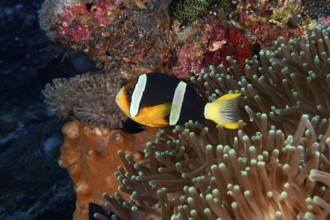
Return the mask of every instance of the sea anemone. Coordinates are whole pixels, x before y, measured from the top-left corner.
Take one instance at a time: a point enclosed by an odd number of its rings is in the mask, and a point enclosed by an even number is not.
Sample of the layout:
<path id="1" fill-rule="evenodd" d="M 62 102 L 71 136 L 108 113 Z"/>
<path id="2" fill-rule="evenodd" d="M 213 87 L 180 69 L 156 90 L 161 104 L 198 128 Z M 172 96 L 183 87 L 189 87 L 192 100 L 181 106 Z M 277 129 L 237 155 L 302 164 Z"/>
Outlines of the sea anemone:
<path id="1" fill-rule="evenodd" d="M 302 116 L 294 134 L 288 135 L 274 126 L 269 126 L 266 114 L 262 114 L 260 118 L 260 128 L 253 136 L 246 135 L 243 130 L 229 131 L 221 127 L 207 126 L 191 122 L 173 129 L 165 129 L 159 132 L 156 142 L 148 143 L 145 152 L 146 160 L 136 163 L 131 157 L 119 152 L 126 167 L 119 167 L 116 177 L 124 185 L 118 188 L 121 192 L 113 196 L 103 195 L 106 200 L 105 206 L 107 210 L 115 212 L 117 216 L 123 219 L 140 219 L 144 218 L 153 219 L 186 219 L 190 217 L 196 219 L 213 219 L 220 218 L 224 219 L 251 218 L 260 219 L 281 217 L 285 219 L 290 219 L 307 216 L 317 216 L 322 220 L 330 216 L 326 204 L 330 198 L 327 192 L 329 180 L 330 162 L 327 154 L 330 142 L 330 127 L 320 128 L 321 124 L 318 120 L 309 120 L 306 114 Z M 130 195 L 130 199 L 125 199 L 126 194 Z M 101 219 L 100 214 L 95 215 Z"/>
<path id="2" fill-rule="evenodd" d="M 160 218 L 165 219 L 245 219 L 249 218 L 258 219 L 292 219 L 296 218 L 317 219 L 326 219 L 330 217 L 329 208 L 330 195 L 329 191 L 330 175 L 329 148 L 330 144 L 329 109 L 329 57 L 330 52 L 329 29 L 317 28 L 313 31 L 309 31 L 308 36 L 290 40 L 287 44 L 281 39 L 277 40 L 278 49 L 274 51 L 261 51 L 259 56 L 247 62 L 244 73 L 240 72 L 234 60 L 227 58 L 232 66 L 226 69 L 223 65 L 210 68 L 210 72 L 201 73 L 197 79 L 192 78 L 193 83 L 205 99 L 211 101 L 226 93 L 242 93 L 243 97 L 239 103 L 239 112 L 243 120 L 249 123 L 239 130 L 228 130 L 209 122 L 205 124 L 190 121 L 184 125 L 160 130 L 156 141 L 147 143 L 144 153 L 145 159 L 139 162 L 119 151 L 125 167 L 119 167 L 116 176 L 122 184 L 118 192 L 111 196 L 104 194 L 106 210 L 112 211 L 122 219 Z M 102 219 L 101 214 L 94 214 L 97 218 Z"/>
<path id="3" fill-rule="evenodd" d="M 329 126 L 320 140 L 313 125 L 306 115 L 302 116 L 294 135 L 287 135 L 274 127 L 268 129 L 267 117 L 264 113 L 261 117 L 261 130 L 251 137 L 238 132 L 233 145 L 229 146 L 222 144 L 216 146 L 210 145 L 205 145 L 205 153 L 207 161 L 206 175 L 194 177 L 194 185 L 183 187 L 185 195 L 181 197 L 178 212 L 172 219 L 214 219 L 218 218 L 225 219 L 292 219 L 303 218 L 312 219 L 312 215 L 316 219 L 326 219 L 330 216 L 327 202 L 330 198 L 326 190 L 330 187 L 326 183 L 330 181 L 330 177 L 325 174 L 330 171 L 329 167 L 330 163 L 325 152 L 329 150 Z M 308 176 L 316 176 L 320 174 L 317 179 Z M 322 183 L 315 183 L 321 179 Z"/>

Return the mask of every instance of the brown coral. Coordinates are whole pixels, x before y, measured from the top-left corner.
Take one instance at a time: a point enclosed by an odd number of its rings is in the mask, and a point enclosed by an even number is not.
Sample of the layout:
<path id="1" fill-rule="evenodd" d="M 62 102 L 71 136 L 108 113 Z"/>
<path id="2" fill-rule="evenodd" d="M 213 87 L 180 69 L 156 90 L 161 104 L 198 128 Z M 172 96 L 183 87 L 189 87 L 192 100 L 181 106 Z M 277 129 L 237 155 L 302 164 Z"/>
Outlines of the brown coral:
<path id="1" fill-rule="evenodd" d="M 138 152 L 143 150 L 145 143 L 154 139 L 156 130 L 150 129 L 138 134 L 130 135 L 120 130 L 110 130 L 103 127 L 96 127 L 92 129 L 77 121 L 73 121 L 65 125 L 62 130 L 65 138 L 65 140 L 61 148 L 61 155 L 58 161 L 59 165 L 66 168 L 74 183 L 74 187 L 77 197 L 76 210 L 73 218 L 78 220 L 88 219 L 88 208 L 90 203 L 102 204 L 102 193 L 107 192 L 113 195 L 117 190 L 119 184 L 114 174 L 119 165 L 123 165 L 120 157 L 117 153 L 119 150 L 127 154 L 132 156 L 137 160 L 141 160 L 141 154 Z"/>
<path id="2" fill-rule="evenodd" d="M 62 117 L 74 117 L 82 121 L 91 126 L 95 125 L 98 126 L 102 125 L 109 128 L 117 128 L 122 127 L 122 123 L 126 118 L 126 117 L 115 103 L 115 97 L 121 86 L 122 82 L 122 78 L 120 78 L 118 74 L 95 74 L 94 75 L 88 74 L 78 75 L 69 79 L 54 79 L 52 84 L 47 84 L 45 88 L 42 92 L 45 98 L 45 102 L 48 106 L 49 110 Z"/>

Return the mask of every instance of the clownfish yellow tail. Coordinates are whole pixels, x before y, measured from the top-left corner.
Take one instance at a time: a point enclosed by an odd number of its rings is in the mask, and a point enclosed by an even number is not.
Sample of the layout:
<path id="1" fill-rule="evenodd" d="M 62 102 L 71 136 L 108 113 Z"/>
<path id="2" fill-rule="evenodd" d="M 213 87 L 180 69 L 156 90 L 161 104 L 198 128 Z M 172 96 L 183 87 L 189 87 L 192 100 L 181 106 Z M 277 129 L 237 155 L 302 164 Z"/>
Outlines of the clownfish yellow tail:
<path id="1" fill-rule="evenodd" d="M 242 95 L 239 93 L 237 94 L 227 94 L 222 96 L 213 102 L 211 103 L 207 103 L 204 110 L 204 114 L 205 118 L 213 121 L 218 124 L 219 124 L 228 129 L 237 129 L 245 125 L 245 123 L 239 120 L 239 118 L 237 114 L 237 107 L 240 95 Z"/>

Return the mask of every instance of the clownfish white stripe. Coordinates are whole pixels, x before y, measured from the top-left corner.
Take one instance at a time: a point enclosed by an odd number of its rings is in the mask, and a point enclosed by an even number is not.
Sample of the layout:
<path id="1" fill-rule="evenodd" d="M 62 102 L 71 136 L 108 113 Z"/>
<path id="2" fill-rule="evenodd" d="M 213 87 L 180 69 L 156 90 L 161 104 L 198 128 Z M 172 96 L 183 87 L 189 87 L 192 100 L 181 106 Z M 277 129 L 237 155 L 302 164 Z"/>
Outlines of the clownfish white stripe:
<path id="1" fill-rule="evenodd" d="M 169 125 L 175 125 L 177 122 L 180 116 L 182 106 L 187 84 L 186 83 L 181 81 L 176 88 L 175 91 L 171 107 L 170 115 L 169 120 Z"/>
<path id="2" fill-rule="evenodd" d="M 138 113 L 141 100 L 146 86 L 147 81 L 147 77 L 146 74 L 145 74 L 138 76 L 138 80 L 134 90 L 131 98 L 130 111 L 130 115 L 131 117 L 135 117 Z"/>

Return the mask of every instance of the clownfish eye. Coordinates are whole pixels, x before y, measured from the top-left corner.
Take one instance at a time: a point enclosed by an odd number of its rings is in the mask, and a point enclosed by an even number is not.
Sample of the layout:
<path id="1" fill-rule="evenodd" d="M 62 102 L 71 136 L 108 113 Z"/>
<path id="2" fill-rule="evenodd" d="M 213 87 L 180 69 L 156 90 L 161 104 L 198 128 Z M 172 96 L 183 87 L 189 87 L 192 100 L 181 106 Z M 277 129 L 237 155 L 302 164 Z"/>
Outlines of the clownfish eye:
<path id="1" fill-rule="evenodd" d="M 133 90 L 132 89 L 129 89 L 125 91 L 126 98 L 127 97 L 131 98 L 130 97 L 132 96 L 133 92 Z"/>

